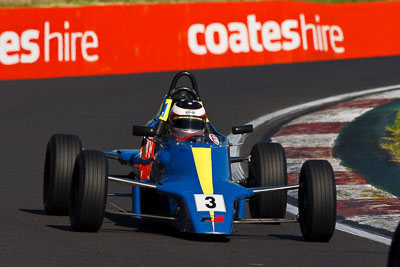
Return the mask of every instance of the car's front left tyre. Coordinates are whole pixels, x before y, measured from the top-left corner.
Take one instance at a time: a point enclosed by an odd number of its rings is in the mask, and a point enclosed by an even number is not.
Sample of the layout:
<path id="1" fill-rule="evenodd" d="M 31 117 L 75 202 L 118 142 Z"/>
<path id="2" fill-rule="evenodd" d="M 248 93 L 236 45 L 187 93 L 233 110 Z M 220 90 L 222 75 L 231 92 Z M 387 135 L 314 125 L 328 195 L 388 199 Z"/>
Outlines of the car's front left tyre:
<path id="1" fill-rule="evenodd" d="M 300 181 L 299 195 L 298 199 L 299 203 L 299 215 L 301 231 L 305 240 L 315 242 L 328 242 L 332 237 L 334 233 L 336 221 L 336 203 L 337 199 L 336 194 L 336 187 L 333 169 L 329 162 L 325 160 L 308 160 L 303 165 L 301 169 L 299 183 Z"/>
<path id="2" fill-rule="evenodd" d="M 80 153 L 76 159 L 73 173 L 72 184 L 70 194 L 70 203 L 69 208 L 70 222 L 73 230 L 78 231 L 97 232 L 100 228 L 102 224 L 104 216 L 107 197 L 108 181 L 108 164 L 105 156 L 103 152 L 91 150 L 85 150 Z"/>

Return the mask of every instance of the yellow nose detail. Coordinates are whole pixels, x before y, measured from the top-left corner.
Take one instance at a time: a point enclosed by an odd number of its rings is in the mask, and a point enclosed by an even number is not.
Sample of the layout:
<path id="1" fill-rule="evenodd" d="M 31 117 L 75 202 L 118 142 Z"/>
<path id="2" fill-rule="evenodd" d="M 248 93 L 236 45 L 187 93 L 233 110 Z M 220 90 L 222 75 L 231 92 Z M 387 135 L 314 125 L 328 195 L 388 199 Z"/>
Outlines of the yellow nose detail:
<path id="1" fill-rule="evenodd" d="M 212 169 L 211 148 L 193 147 L 192 151 L 195 163 L 196 169 L 203 194 L 213 194 L 213 184 Z M 214 216 L 214 211 L 209 211 L 212 223 L 213 230 L 215 233 Z"/>
<path id="2" fill-rule="evenodd" d="M 203 194 L 213 194 L 212 172 L 211 149 L 212 148 L 194 147 L 193 146 L 192 150 L 196 168 L 200 183 Z"/>

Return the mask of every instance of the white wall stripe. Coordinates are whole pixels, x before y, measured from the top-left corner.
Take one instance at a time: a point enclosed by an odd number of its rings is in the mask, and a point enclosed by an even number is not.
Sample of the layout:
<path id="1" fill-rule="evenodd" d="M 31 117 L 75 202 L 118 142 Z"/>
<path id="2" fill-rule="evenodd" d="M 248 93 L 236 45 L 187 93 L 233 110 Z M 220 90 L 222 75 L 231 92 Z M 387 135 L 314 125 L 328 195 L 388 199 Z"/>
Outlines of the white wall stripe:
<path id="1" fill-rule="evenodd" d="M 337 192 L 337 200 L 361 199 L 379 199 L 398 198 L 393 195 L 387 192 L 377 188 L 375 186 L 368 184 L 365 184 L 361 185 L 338 185 L 336 186 Z"/>
<path id="2" fill-rule="evenodd" d="M 400 91 L 390 91 L 388 92 L 380 93 L 379 96 L 380 99 L 385 98 L 389 99 L 396 98 L 400 98 Z M 377 93 L 360 98 L 363 99 L 377 99 L 378 97 Z"/>
<path id="3" fill-rule="evenodd" d="M 313 122 L 313 123 L 326 122 L 349 122 L 355 119 L 355 118 L 372 109 L 373 108 L 357 108 L 349 109 L 345 109 L 323 110 L 304 115 L 294 120 L 287 124 L 288 125 L 308 123 Z"/>
<path id="4" fill-rule="evenodd" d="M 271 138 L 272 141 L 280 143 L 284 147 L 298 147 L 296 148 L 303 147 L 333 147 L 334 141 L 339 134 L 334 133 L 332 134 L 300 134 L 292 135 L 276 136 Z"/>
<path id="5" fill-rule="evenodd" d="M 303 163 L 307 160 L 312 159 L 316 159 L 314 158 L 299 158 L 301 159 L 293 158 L 287 158 L 287 172 L 290 173 L 300 173 L 301 167 Z M 343 172 L 348 171 L 345 167 L 340 164 L 340 160 L 339 160 L 335 158 L 320 158 L 323 159 L 328 160 L 330 164 L 331 164 L 334 171 L 335 172 Z"/>
<path id="6" fill-rule="evenodd" d="M 373 216 L 363 215 L 354 216 L 346 218 L 347 219 L 358 223 L 362 225 L 366 225 L 378 228 L 381 228 L 383 223 L 385 229 L 390 230 L 388 231 L 394 232 L 400 220 L 400 214 L 383 214 L 381 215 L 377 215 Z"/>

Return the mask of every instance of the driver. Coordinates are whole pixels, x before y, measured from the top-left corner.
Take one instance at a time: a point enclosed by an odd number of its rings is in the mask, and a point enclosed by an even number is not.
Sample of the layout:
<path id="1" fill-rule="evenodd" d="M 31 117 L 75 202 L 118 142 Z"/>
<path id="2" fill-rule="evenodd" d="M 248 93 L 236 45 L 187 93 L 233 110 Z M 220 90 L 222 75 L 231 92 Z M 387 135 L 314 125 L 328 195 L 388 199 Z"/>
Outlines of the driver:
<path id="1" fill-rule="evenodd" d="M 195 100 L 189 100 L 185 99 L 179 101 L 174 104 L 171 110 L 170 116 L 170 129 L 171 133 L 176 139 L 180 141 L 184 141 L 193 136 L 202 135 L 205 133 L 206 121 L 206 115 L 205 110 L 201 103 Z"/>

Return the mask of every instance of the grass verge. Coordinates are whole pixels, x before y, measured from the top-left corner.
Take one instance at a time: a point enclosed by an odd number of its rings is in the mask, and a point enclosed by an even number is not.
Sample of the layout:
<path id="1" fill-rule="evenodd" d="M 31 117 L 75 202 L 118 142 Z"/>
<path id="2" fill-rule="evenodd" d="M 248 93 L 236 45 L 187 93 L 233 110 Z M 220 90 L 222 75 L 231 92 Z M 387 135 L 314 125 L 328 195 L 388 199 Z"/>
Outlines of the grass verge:
<path id="1" fill-rule="evenodd" d="M 228 2 L 251 1 L 251 0 L 0 0 L 0 7 L 40 7 L 63 6 L 77 6 L 92 5 L 115 4 L 123 4 L 156 3 L 175 3 L 198 2 L 221 2 L 225 1 Z M 359 2 L 367 2 L 378 1 L 376 0 L 294 0 L 296 1 L 300 1 L 320 3 L 336 3 Z M 254 1 L 269 1 L 267 0 L 252 0 Z M 380 0 L 385 1 L 387 0 Z"/>
<path id="2" fill-rule="evenodd" d="M 400 111 L 398 111 L 396 115 L 396 117 L 393 124 L 389 126 L 386 127 L 386 130 L 390 136 L 382 137 L 381 147 L 384 149 L 388 150 L 389 152 L 392 156 L 394 161 L 399 162 L 400 162 Z"/>

